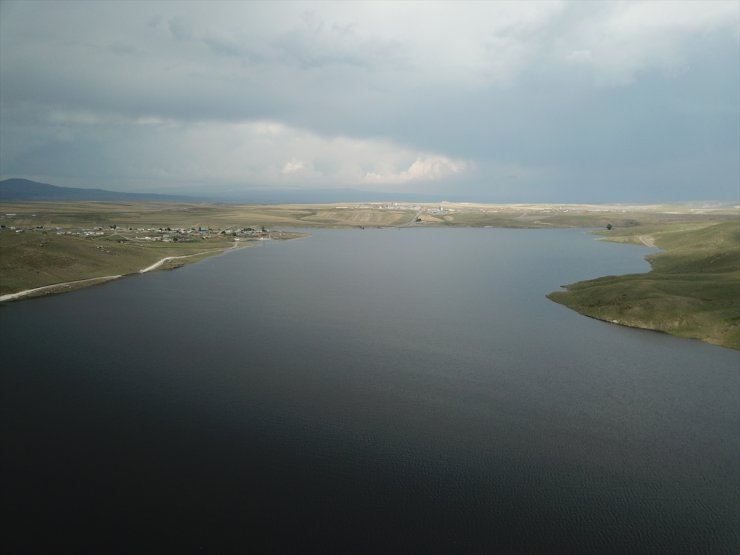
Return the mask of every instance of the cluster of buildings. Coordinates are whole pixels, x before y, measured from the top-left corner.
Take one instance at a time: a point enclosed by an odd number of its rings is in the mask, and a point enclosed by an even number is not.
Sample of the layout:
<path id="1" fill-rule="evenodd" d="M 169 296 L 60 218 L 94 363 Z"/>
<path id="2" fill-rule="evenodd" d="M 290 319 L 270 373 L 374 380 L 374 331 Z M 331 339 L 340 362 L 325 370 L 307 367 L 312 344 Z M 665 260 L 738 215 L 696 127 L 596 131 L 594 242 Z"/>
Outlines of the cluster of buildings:
<path id="1" fill-rule="evenodd" d="M 84 237 L 93 237 L 104 236 L 117 237 L 119 242 L 136 241 L 149 241 L 178 242 L 197 241 L 214 238 L 230 238 L 263 239 L 270 238 L 271 232 L 263 226 L 247 227 L 212 228 L 200 225 L 196 227 L 185 228 L 159 227 L 161 228 L 123 227 L 114 224 L 106 227 L 98 226 L 90 228 L 78 228 L 46 227 L 42 225 L 25 226 L 0 224 L 0 232 L 11 232 L 15 233 L 34 232 L 49 234 Z M 16 214 L 5 214 L 3 219 L 13 220 Z"/>
<path id="2" fill-rule="evenodd" d="M 261 226 L 256 228 L 250 227 L 241 228 L 237 227 L 232 227 L 224 229 L 216 228 L 210 228 L 206 226 L 199 226 L 188 228 L 140 228 L 136 229 L 130 228 L 127 230 L 138 233 L 135 239 L 147 241 L 179 242 L 194 241 L 223 237 L 228 237 L 236 239 L 240 238 L 263 239 L 270 237 L 270 230 Z M 124 240 L 132 240 L 119 233 Z M 141 233 L 146 233 L 146 235 L 141 235 Z"/>

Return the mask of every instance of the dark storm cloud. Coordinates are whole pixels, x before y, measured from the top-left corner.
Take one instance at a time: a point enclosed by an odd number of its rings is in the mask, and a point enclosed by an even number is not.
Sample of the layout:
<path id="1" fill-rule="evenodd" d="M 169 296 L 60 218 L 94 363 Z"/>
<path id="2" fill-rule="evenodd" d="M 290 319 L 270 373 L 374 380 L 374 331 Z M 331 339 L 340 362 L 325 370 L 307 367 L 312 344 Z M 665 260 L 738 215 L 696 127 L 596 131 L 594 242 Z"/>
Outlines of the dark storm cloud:
<path id="1" fill-rule="evenodd" d="M 735 199 L 740 178 L 738 4 L 729 3 L 493 3 L 489 4 L 401 3 L 225 3 L 5 2 L 0 5 L 0 163 L 2 176 L 19 175 L 101 186 L 114 179 L 119 187 L 175 187 L 185 182 L 215 189 L 228 186 L 352 187 L 381 190 L 449 191 L 451 197 L 472 196 L 494 200 L 662 200 L 700 198 Z"/>

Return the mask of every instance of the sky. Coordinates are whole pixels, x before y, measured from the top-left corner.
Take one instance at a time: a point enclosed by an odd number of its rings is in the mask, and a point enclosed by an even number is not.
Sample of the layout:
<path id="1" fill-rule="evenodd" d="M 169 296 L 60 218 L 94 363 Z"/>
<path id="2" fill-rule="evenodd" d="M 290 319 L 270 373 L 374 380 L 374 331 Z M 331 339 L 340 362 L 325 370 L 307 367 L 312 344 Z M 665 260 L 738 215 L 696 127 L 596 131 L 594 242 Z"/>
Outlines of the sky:
<path id="1" fill-rule="evenodd" d="M 740 202 L 740 1 L 570 2 L 225 2 L 1 1 L 0 6 L 0 178 L 21 177 L 53 184 L 124 191 L 191 194 L 241 198 L 264 191 L 309 196 L 317 190 L 340 197 L 351 189 L 379 196 L 496 202 L 655 202 L 712 200 Z"/>

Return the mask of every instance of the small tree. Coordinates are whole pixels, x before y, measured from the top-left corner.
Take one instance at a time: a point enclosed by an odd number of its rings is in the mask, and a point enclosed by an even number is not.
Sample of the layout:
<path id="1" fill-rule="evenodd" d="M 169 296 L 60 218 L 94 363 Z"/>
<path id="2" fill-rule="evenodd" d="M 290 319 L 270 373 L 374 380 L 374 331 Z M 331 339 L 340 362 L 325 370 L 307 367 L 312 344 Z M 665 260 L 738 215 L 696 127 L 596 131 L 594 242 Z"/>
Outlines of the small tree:
<path id="1" fill-rule="evenodd" d="M 607 230 L 612 230 L 613 227 L 611 223 L 608 223 L 606 227 Z"/>

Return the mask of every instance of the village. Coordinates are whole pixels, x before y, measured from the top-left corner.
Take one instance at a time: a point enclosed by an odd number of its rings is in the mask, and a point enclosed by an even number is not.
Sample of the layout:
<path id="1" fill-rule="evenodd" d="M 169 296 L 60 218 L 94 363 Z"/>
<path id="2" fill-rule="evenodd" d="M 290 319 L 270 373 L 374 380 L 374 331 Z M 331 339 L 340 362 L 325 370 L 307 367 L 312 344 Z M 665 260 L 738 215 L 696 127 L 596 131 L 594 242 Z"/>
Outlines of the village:
<path id="1" fill-rule="evenodd" d="M 191 227 L 142 227 L 122 226 L 115 224 L 105 226 L 83 227 L 66 227 L 42 225 L 13 225 L 13 221 L 18 215 L 14 213 L 7 213 L 0 216 L 0 220 L 8 223 L 0 223 L 0 233 L 38 233 L 44 235 L 53 234 L 59 236 L 86 237 L 87 238 L 104 237 L 115 240 L 119 243 L 136 242 L 161 242 L 165 243 L 196 242 L 212 239 L 255 240 L 279 239 L 288 238 L 289 233 L 271 230 L 263 226 L 246 227 L 232 226 L 225 228 L 216 228 L 203 225 L 198 225 Z"/>

